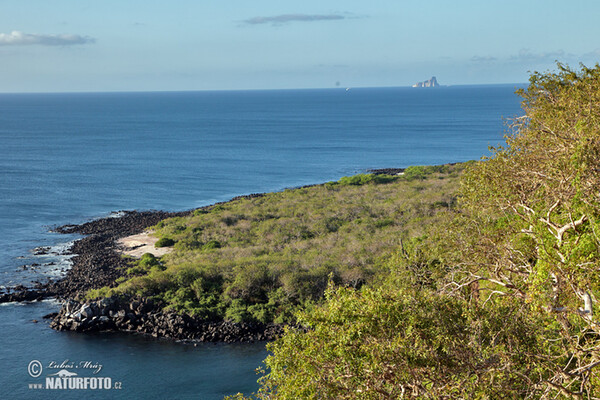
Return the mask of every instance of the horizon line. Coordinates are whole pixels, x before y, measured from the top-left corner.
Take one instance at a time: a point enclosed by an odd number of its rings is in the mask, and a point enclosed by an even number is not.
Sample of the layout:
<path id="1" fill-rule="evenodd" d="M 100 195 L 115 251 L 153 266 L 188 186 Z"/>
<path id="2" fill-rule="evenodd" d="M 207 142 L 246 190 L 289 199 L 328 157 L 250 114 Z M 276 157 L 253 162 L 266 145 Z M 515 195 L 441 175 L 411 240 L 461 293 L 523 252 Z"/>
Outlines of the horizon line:
<path id="1" fill-rule="evenodd" d="M 400 89 L 407 88 L 419 90 L 434 90 L 453 87 L 476 86 L 490 86 L 527 85 L 527 82 L 511 82 L 507 83 L 491 83 L 469 84 L 462 84 L 440 85 L 439 87 L 427 88 L 418 88 L 411 86 L 349 86 L 327 87 L 288 88 L 274 88 L 262 89 L 258 88 L 246 89 L 208 89 L 154 90 L 81 90 L 59 91 L 30 91 L 8 92 L 0 92 L 0 95 L 40 94 L 96 94 L 155 93 L 183 93 L 206 92 L 247 92 L 270 91 L 281 91 L 326 90 L 351 90 L 374 89 Z"/>

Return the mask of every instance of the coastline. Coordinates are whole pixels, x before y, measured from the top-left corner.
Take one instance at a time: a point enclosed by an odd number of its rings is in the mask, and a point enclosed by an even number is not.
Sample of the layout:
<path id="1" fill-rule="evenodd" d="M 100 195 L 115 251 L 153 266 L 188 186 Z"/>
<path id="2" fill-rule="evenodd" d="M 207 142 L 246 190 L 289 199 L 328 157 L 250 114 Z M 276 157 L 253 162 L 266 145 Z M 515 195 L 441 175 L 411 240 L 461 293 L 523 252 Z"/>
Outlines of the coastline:
<path id="1" fill-rule="evenodd" d="M 0 296 L 0 303 L 30 301 L 37 301 L 51 297 L 63 300 L 80 298 L 87 290 L 113 284 L 122 274 L 123 268 L 127 266 L 127 261 L 120 256 L 116 250 L 116 241 L 121 238 L 138 233 L 166 218 L 177 216 L 187 215 L 190 211 L 181 212 L 147 211 L 121 211 L 122 216 L 101 218 L 78 225 L 65 225 L 53 229 L 54 232 L 65 234 L 80 234 L 85 236 L 73 242 L 66 254 L 74 255 L 71 259 L 72 265 L 63 277 L 44 283 L 38 283 L 32 287 L 16 286 Z"/>
<path id="2" fill-rule="evenodd" d="M 139 237 L 150 227 L 167 218 L 189 215 L 197 210 L 209 210 L 216 206 L 237 200 L 263 197 L 265 193 L 255 193 L 247 195 L 237 196 L 227 201 L 216 203 L 191 210 L 178 212 L 154 211 L 121 211 L 117 214 L 76 225 L 69 224 L 57 227 L 52 231 L 64 234 L 79 234 L 85 236 L 73 242 L 68 251 L 72 256 L 71 261 L 72 265 L 63 277 L 46 283 L 39 283 L 29 288 L 19 287 L 0 295 L 0 303 L 13 302 L 36 301 L 51 298 L 64 302 L 59 312 L 48 314 L 43 318 L 50 319 L 50 328 L 61 331 L 66 330 L 80 332 L 107 331 L 119 331 L 192 342 L 249 342 L 277 339 L 283 332 L 284 326 L 279 324 L 239 323 L 224 321 L 209 321 L 170 311 L 164 311 L 161 304 L 156 304 L 149 299 L 121 296 L 85 302 L 85 293 L 91 289 L 116 286 L 119 279 L 131 265 L 132 258 L 122 256 L 132 249 L 145 252 L 154 241 Z M 377 175 L 381 174 L 400 175 L 404 172 L 403 168 L 369 169 L 365 172 Z M 319 183 L 302 187 L 323 185 Z M 133 256 L 139 257 L 139 251 Z"/>
<path id="3" fill-rule="evenodd" d="M 59 311 L 43 317 L 50 320 L 50 327 L 60 331 L 67 330 L 79 332 L 117 331 L 147 335 L 157 338 L 166 338 L 184 342 L 248 342 L 273 340 L 283 334 L 283 326 L 275 324 L 241 323 L 202 320 L 189 315 L 162 310 L 161 306 L 147 299 L 118 297 L 84 302 L 85 294 L 90 289 L 116 286 L 116 280 L 125 274 L 126 269 L 130 267 L 131 259 L 122 256 L 125 249 L 122 240 L 142 234 L 150 227 L 167 218 L 185 216 L 197 210 L 208 210 L 218 205 L 243 198 L 262 197 L 263 193 L 252 193 L 191 210 L 178 212 L 154 211 L 120 211 L 118 216 L 111 216 L 97 219 L 77 225 L 71 224 L 56 227 L 52 231 L 63 234 L 80 234 L 85 236 L 73 242 L 65 254 L 74 255 L 71 259 L 72 265 L 63 277 L 44 283 L 38 283 L 31 287 L 17 286 L 9 289 L 0 296 L 0 303 L 40 301 L 46 299 L 55 298 L 63 303 Z"/>

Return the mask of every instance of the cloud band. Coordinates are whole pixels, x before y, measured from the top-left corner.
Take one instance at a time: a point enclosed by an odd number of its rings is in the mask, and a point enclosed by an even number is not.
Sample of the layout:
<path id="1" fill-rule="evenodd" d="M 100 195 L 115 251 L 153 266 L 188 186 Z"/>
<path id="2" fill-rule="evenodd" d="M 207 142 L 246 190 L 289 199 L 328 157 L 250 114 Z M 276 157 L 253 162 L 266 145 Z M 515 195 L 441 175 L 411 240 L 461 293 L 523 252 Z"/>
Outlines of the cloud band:
<path id="1" fill-rule="evenodd" d="M 292 22 L 311 22 L 316 21 L 337 20 L 341 20 L 346 18 L 342 15 L 333 14 L 321 15 L 297 14 L 282 14 L 284 15 L 272 16 L 268 17 L 262 16 L 254 17 L 243 21 L 247 24 L 253 25 L 264 24 L 282 24 Z"/>
<path id="2" fill-rule="evenodd" d="M 30 34 L 19 31 L 13 31 L 10 33 L 0 33 L 0 46 L 14 46 L 31 45 L 54 46 L 60 46 L 79 45 L 83 44 L 94 43 L 95 39 L 78 35 L 67 35 Z"/>

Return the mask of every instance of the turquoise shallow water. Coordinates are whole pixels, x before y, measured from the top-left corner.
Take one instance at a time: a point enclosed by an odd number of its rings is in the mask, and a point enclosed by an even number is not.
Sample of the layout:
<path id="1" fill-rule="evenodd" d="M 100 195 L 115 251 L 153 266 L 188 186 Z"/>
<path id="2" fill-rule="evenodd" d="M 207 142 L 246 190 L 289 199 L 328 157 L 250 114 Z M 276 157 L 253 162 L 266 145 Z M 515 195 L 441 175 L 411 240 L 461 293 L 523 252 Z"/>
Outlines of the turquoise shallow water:
<path id="1" fill-rule="evenodd" d="M 124 209 L 152 209 L 183 210 L 223 200 L 242 194 L 275 190 L 336 179 L 367 169 L 464 161 L 486 155 L 488 146 L 503 142 L 503 117 L 519 116 L 519 99 L 513 93 L 516 85 L 447 87 L 434 90 L 403 88 L 258 91 L 236 92 L 127 93 L 84 94 L 0 94 L 0 285 L 8 286 L 46 278 L 59 272 L 65 262 L 64 258 L 33 256 L 29 251 L 36 246 L 58 246 L 76 238 L 47 232 L 51 226 L 81 222 Z M 2 333 L 0 387 L 19 398 L 81 397 L 72 390 L 47 391 L 28 388 L 28 384 L 41 381 L 28 376 L 27 367 L 31 360 L 39 360 L 48 374 L 49 363 L 88 361 L 103 364 L 103 374 L 123 383 L 121 391 L 102 392 L 86 390 L 85 397 L 216 398 L 240 391 L 256 390 L 255 369 L 266 355 L 264 344 L 242 345 L 202 345 L 197 347 L 127 335 L 85 335 L 53 332 L 40 317 L 58 307 L 54 302 L 34 304 L 0 306 L 0 329 Z M 41 264 L 34 269 L 21 267 L 32 263 Z"/>

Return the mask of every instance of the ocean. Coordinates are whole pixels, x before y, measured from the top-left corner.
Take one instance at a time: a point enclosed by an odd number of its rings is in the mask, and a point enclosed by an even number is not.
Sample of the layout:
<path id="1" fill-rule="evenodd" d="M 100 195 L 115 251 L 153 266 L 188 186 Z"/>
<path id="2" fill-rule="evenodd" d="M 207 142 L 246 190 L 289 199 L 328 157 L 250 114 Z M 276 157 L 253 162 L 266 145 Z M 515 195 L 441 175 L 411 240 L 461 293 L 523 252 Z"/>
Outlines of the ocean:
<path id="1" fill-rule="evenodd" d="M 36 255 L 31 250 L 42 245 L 62 250 L 78 237 L 51 233 L 52 227 L 88 221 L 121 210 L 185 210 L 229 199 L 237 195 L 278 190 L 327 181 L 375 168 L 439 164 L 477 159 L 489 153 L 488 147 L 502 144 L 505 131 L 504 119 L 521 115 L 520 100 L 514 93 L 519 85 L 448 86 L 434 89 L 388 88 L 246 91 L 117 93 L 0 94 L 0 286 L 30 285 L 34 281 L 57 278 L 68 266 L 68 256 Z M 249 393 L 258 389 L 256 369 L 267 354 L 264 344 L 201 344 L 193 346 L 139 336 L 120 334 L 79 334 L 52 331 L 42 316 L 59 308 L 55 300 L 25 304 L 0 305 L 0 367 L 0 387 L 13 398 L 80 398 L 81 390 L 52 390 L 35 389 L 41 378 L 30 376 L 36 360 L 46 376 L 61 364 L 102 365 L 99 375 L 120 383 L 121 389 L 84 391 L 87 398 L 172 398 L 216 399 L 239 392 Z"/>

